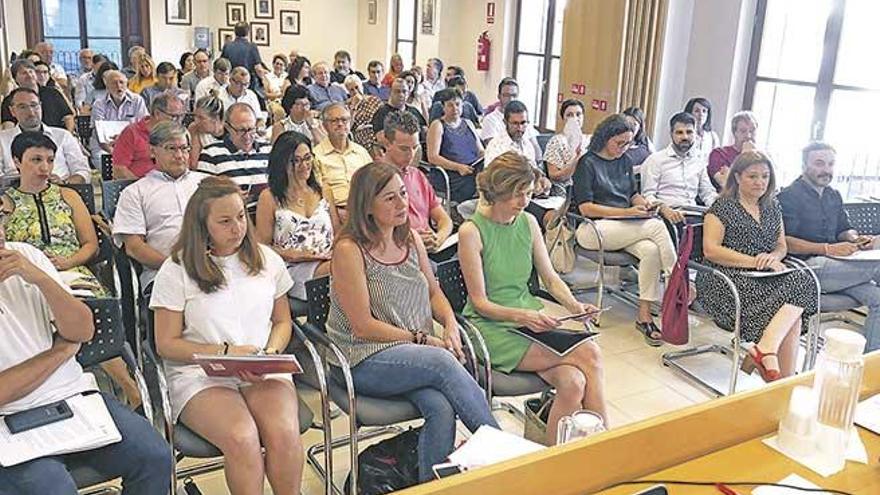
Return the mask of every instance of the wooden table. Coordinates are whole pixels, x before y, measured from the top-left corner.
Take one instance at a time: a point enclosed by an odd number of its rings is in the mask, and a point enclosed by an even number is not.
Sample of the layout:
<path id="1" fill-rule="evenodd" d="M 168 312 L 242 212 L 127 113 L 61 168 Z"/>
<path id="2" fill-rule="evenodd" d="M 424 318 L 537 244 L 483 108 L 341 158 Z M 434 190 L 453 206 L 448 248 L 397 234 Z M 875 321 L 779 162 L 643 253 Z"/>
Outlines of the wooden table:
<path id="1" fill-rule="evenodd" d="M 724 481 L 744 480 L 749 481 L 776 482 L 793 472 L 822 487 L 837 489 L 860 495 L 880 495 L 880 435 L 858 428 L 868 452 L 869 465 L 848 462 L 845 470 L 828 478 L 823 478 L 761 443 L 761 439 L 774 434 L 787 405 L 791 390 L 795 385 L 811 385 L 813 372 L 777 382 L 760 389 L 700 404 L 620 428 L 580 441 L 551 448 L 502 463 L 398 492 L 405 495 L 443 494 L 480 495 L 567 495 L 599 493 L 603 495 L 628 495 L 648 486 L 626 486 L 608 489 L 618 482 L 641 479 L 658 479 Z M 866 357 L 866 370 L 861 392 L 862 399 L 880 392 L 880 350 Z M 712 487 L 669 486 L 670 495 L 705 494 L 719 493 Z M 736 488 L 739 493 L 750 493 L 750 488 Z"/>

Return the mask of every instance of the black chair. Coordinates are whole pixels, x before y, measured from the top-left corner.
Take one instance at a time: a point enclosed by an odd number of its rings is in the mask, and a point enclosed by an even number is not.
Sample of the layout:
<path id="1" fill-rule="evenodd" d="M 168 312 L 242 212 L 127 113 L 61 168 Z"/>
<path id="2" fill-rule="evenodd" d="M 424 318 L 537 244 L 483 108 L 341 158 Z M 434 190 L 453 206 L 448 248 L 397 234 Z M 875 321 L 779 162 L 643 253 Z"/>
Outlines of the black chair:
<path id="1" fill-rule="evenodd" d="M 113 249 L 112 242 L 97 219 L 93 218 L 93 225 L 95 229 L 98 242 L 98 251 L 95 256 L 89 263 L 89 267 L 92 271 L 106 288 L 112 290 L 116 288 L 112 277 L 113 261 Z M 66 184 L 60 187 L 65 187 L 75 191 L 79 194 L 85 205 L 90 215 L 96 215 L 96 204 L 94 190 L 91 184 Z"/>
<path id="2" fill-rule="evenodd" d="M 880 235 L 880 203 L 849 203 L 842 205 L 848 217 L 851 226 L 861 234 L 874 235 Z"/>
<path id="3" fill-rule="evenodd" d="M 112 155 L 108 154 L 101 154 L 101 174 L 102 180 L 107 181 L 113 180 L 113 170 Z"/>
<path id="4" fill-rule="evenodd" d="M 76 132 L 83 146 L 88 149 L 89 147 L 89 142 L 92 134 L 91 119 L 89 115 L 80 115 L 75 117 L 75 126 Z"/>
<path id="5" fill-rule="evenodd" d="M 553 133 L 542 133 L 537 135 L 537 141 L 542 153 L 546 153 L 546 148 L 549 141 L 553 136 Z"/>
<path id="6" fill-rule="evenodd" d="M 145 379 L 138 366 L 131 348 L 125 338 L 122 322 L 119 300 L 111 298 L 101 298 L 99 299 L 87 299 L 83 301 L 91 309 L 95 329 L 93 338 L 88 342 L 82 345 L 76 357 L 77 360 L 84 369 L 92 368 L 108 360 L 118 357 L 122 358 L 135 380 L 142 398 L 144 414 L 147 420 L 153 423 L 153 411 L 151 399 Z M 112 480 L 98 471 L 87 466 L 75 466 L 70 472 L 78 488 L 83 489 L 108 482 Z M 89 489 L 89 493 L 101 493 L 104 489 L 93 491 Z"/>
<path id="7" fill-rule="evenodd" d="M 451 188 L 448 173 L 441 167 L 433 165 L 426 161 L 420 161 L 418 167 L 426 177 L 430 177 L 435 174 L 439 179 L 440 183 L 445 186 L 441 188 L 437 188 L 432 181 L 431 186 L 435 188 L 435 192 L 443 201 L 444 207 L 448 215 L 451 215 L 452 206 L 451 193 Z"/>
<path id="8" fill-rule="evenodd" d="M 190 112 L 187 112 L 184 116 L 181 123 L 184 127 L 188 127 L 194 120 L 194 113 Z"/>
<path id="9" fill-rule="evenodd" d="M 137 303 L 139 299 L 139 293 L 134 284 L 133 268 L 139 274 L 137 264 L 127 256 L 123 245 L 119 248 L 113 249 L 113 254 L 115 270 L 119 283 L 119 293 L 127 339 L 134 346 L 141 366 L 143 353 L 141 348 L 142 340 L 137 318 Z M 102 181 L 102 213 L 105 219 L 111 225 L 122 190 L 136 181 L 132 179 L 126 180 L 116 180 Z"/>

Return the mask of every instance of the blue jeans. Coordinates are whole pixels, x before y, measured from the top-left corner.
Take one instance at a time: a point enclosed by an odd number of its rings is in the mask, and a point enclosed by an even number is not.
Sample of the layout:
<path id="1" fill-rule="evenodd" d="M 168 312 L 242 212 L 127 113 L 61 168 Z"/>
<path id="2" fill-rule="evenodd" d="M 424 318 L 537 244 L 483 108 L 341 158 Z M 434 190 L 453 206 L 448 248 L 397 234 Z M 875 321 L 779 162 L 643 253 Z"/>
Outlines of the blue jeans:
<path id="1" fill-rule="evenodd" d="M 432 466 L 444 461 L 454 448 L 456 415 L 460 418 L 466 427 L 472 432 L 482 425 L 499 427 L 489 408 L 484 392 L 463 366 L 447 351 L 441 348 L 410 344 L 401 344 L 376 353 L 361 362 L 352 369 L 354 385 L 358 394 L 376 397 L 387 397 L 402 396 L 411 401 L 420 411 L 425 421 L 419 440 L 418 450 L 420 482 L 433 479 Z"/>
<path id="2" fill-rule="evenodd" d="M 169 493 L 171 475 L 174 464 L 170 447 L 144 418 L 127 409 L 112 397 L 102 394 L 110 414 L 122 436 L 122 441 L 98 449 L 65 455 L 40 458 L 11 467 L 0 467 L 0 495 L 77 495 L 77 487 L 67 469 L 86 465 L 105 475 L 107 481 L 121 476 L 124 495 L 160 495 Z"/>
<path id="3" fill-rule="evenodd" d="M 849 296 L 868 308 L 868 313 L 864 326 L 864 333 L 867 341 L 866 352 L 880 349 L 880 287 L 871 282 L 880 282 L 880 263 L 864 261 L 843 261 L 821 256 L 815 256 L 806 261 L 814 269 L 820 281 L 820 285 L 824 294 L 841 293 Z"/>

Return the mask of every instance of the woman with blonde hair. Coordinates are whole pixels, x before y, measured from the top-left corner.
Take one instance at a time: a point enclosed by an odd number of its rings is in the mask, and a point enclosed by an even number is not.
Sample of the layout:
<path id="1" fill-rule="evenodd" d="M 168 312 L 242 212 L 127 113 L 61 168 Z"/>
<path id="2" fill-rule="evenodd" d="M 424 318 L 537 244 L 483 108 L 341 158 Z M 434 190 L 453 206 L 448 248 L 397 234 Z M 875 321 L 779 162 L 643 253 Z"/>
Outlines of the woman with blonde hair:
<path id="1" fill-rule="evenodd" d="M 303 453 L 299 432 L 296 389 L 289 375 L 257 375 L 244 370 L 234 377 L 209 377 L 193 360 L 193 354 L 241 355 L 272 354 L 285 350 L 291 338 L 292 324 L 286 294 L 293 284 L 283 261 L 271 248 L 258 243 L 238 186 L 226 177 L 209 177 L 203 180 L 187 204 L 179 238 L 156 277 L 149 307 L 155 311 L 155 339 L 158 352 L 163 358 L 170 391 L 173 417 L 219 448 L 224 455 L 226 480 L 230 492 L 237 494 L 263 494 L 265 476 L 276 494 L 299 495 L 301 486 Z"/>
<path id="2" fill-rule="evenodd" d="M 781 208 L 775 197 L 775 176 L 769 156 L 757 151 L 745 151 L 738 156 L 731 166 L 724 191 L 705 214 L 703 232 L 703 252 L 707 264 L 732 278 L 740 297 L 740 332 L 744 340 L 752 344 L 742 368 L 748 372 L 758 369 L 763 379 L 768 382 L 794 374 L 800 333 L 817 309 L 816 292 L 813 278 L 805 272 L 795 271 L 762 277 L 748 276 L 747 271 L 783 272 L 785 268 L 782 262 L 787 253 Z M 698 299 L 720 328 L 733 331 L 735 311 L 733 295 L 723 280 L 716 276 L 700 272 L 696 279 Z"/>
<path id="3" fill-rule="evenodd" d="M 404 62 L 401 55 L 396 53 L 391 56 L 389 63 L 389 70 L 384 76 L 381 82 L 382 86 L 390 88 L 394 80 L 397 79 L 404 70 Z"/>
<path id="4" fill-rule="evenodd" d="M 156 82 L 156 66 L 151 57 L 144 53 L 139 59 L 135 75 L 131 77 L 128 83 L 128 88 L 133 92 L 139 94 L 145 89 L 154 86 Z"/>

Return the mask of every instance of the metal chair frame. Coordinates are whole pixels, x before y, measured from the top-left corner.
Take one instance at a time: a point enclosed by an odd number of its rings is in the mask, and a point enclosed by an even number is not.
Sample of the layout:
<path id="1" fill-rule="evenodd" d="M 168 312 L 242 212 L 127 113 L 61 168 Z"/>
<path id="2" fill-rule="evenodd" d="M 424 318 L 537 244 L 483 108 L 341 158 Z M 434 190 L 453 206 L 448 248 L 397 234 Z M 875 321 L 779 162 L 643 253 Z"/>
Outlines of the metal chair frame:
<path id="1" fill-rule="evenodd" d="M 92 132 L 91 121 L 91 117 L 88 115 L 80 115 L 75 117 L 75 128 L 80 141 L 83 146 L 88 149 Z"/>
<path id="2" fill-rule="evenodd" d="M 103 154 L 100 156 L 101 162 L 101 169 L 100 169 L 102 180 L 107 181 L 113 180 L 113 168 L 112 155 L 108 154 Z"/>
<path id="3" fill-rule="evenodd" d="M 451 191 L 449 176 L 445 169 L 434 165 L 426 161 L 419 161 L 419 168 L 427 177 L 433 172 L 439 173 L 443 180 L 445 187 L 445 191 L 439 191 L 444 200 L 443 203 L 447 214 L 451 215 L 452 206 Z"/>

